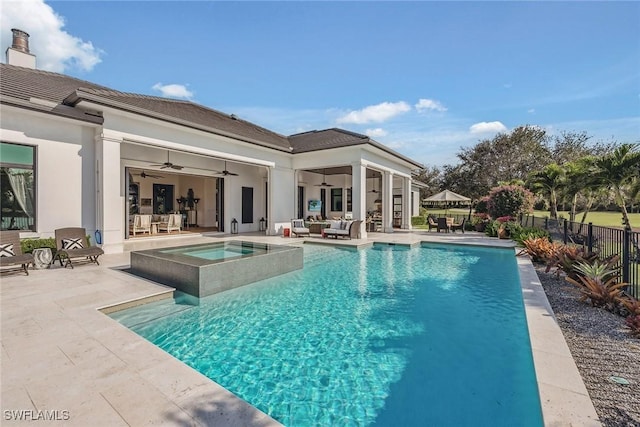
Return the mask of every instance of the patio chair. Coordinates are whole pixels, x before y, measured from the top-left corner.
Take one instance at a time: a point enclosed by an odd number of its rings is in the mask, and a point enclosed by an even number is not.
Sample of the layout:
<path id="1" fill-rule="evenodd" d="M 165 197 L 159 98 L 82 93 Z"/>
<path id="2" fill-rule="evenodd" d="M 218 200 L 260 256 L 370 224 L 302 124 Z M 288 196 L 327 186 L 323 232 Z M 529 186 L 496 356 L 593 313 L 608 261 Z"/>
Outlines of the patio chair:
<path id="1" fill-rule="evenodd" d="M 438 218 L 437 219 L 437 231 L 440 232 L 440 230 L 444 230 L 447 232 L 449 232 L 449 226 L 448 219 L 444 217 L 440 217 Z"/>
<path id="2" fill-rule="evenodd" d="M 99 247 L 89 245 L 85 228 L 76 227 L 56 229 L 55 235 L 57 251 L 53 261 L 59 260 L 61 267 L 65 259 L 64 268 L 68 266 L 74 267 L 72 261 L 73 259 L 77 262 L 95 263 L 99 265 L 98 257 L 105 252 Z M 77 260 L 82 258 L 82 262 Z"/>
<path id="3" fill-rule="evenodd" d="M 428 231 L 429 231 L 432 229 L 438 229 L 438 225 L 436 221 L 435 221 L 433 217 L 429 216 L 427 219 Z"/>
<path id="4" fill-rule="evenodd" d="M 297 236 L 295 237 L 299 237 L 305 235 L 310 236 L 310 232 L 309 228 L 306 228 L 303 219 L 295 219 L 291 220 L 291 232 Z"/>
<path id="5" fill-rule="evenodd" d="M 169 233 L 173 230 L 177 230 L 180 234 L 181 230 L 182 218 L 182 214 L 171 214 L 167 216 L 166 221 L 162 222 L 162 220 L 158 225 L 158 231 L 165 231 Z"/>
<path id="6" fill-rule="evenodd" d="M 451 231 L 455 232 L 457 230 L 461 230 L 463 234 L 464 232 L 464 227 L 466 219 L 464 217 L 460 223 L 452 223 L 450 226 Z"/>
<path id="7" fill-rule="evenodd" d="M 29 275 L 28 266 L 33 263 L 34 259 L 32 254 L 23 254 L 21 248 L 19 233 L 16 229 L 15 231 L 4 231 L 0 232 L 0 267 L 9 267 L 11 268 L 2 269 L 1 272 L 11 272 L 22 271 L 27 275 Z"/>
<path id="8" fill-rule="evenodd" d="M 137 232 L 140 233 L 145 233 L 151 234 L 151 229 L 152 215 L 135 215 L 133 225 L 133 235 L 135 236 Z"/>

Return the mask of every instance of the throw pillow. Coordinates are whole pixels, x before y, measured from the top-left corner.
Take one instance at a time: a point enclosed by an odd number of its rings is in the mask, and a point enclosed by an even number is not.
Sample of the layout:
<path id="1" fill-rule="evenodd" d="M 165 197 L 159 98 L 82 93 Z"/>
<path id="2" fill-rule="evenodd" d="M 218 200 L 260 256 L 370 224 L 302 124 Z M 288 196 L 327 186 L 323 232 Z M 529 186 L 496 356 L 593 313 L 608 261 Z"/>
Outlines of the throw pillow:
<path id="1" fill-rule="evenodd" d="M 77 238 L 75 239 L 72 238 L 68 239 L 62 239 L 62 243 L 63 249 L 80 249 L 84 248 L 83 242 L 84 238 Z"/>
<path id="2" fill-rule="evenodd" d="M 0 244 L 0 257 L 8 257 L 15 256 L 14 245 L 12 244 Z"/>
<path id="3" fill-rule="evenodd" d="M 341 227 L 339 227 L 343 230 L 346 230 L 349 223 L 348 221 L 342 221 L 341 223 Z"/>

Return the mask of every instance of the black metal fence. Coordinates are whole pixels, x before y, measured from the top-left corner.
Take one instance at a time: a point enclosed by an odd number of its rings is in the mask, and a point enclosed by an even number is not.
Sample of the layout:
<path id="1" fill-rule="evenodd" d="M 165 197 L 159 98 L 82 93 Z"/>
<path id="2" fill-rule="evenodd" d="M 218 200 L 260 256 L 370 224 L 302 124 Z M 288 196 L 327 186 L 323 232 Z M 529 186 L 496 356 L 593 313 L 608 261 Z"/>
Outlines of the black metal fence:
<path id="1" fill-rule="evenodd" d="M 560 241 L 564 243 L 584 246 L 590 252 L 597 252 L 602 259 L 614 255 L 619 255 L 622 281 L 629 284 L 624 291 L 640 300 L 640 233 L 624 229 L 596 226 L 591 223 L 586 224 L 574 222 L 562 219 L 557 220 L 527 215 L 520 218 L 521 226 L 543 228 L 549 232 L 553 240 Z"/>

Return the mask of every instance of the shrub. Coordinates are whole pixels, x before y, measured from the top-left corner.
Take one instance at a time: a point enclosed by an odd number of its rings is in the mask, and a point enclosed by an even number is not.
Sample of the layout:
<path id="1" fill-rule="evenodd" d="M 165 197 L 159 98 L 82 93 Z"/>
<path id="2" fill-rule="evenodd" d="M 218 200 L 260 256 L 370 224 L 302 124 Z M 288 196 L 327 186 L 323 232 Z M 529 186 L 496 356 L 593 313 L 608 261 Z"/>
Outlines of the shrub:
<path id="1" fill-rule="evenodd" d="M 45 248 L 49 248 L 53 250 L 51 251 L 55 254 L 56 244 L 55 238 L 39 238 L 35 239 L 25 239 L 21 240 L 21 248 L 23 253 L 32 253 L 34 249 Z"/>
<path id="2" fill-rule="evenodd" d="M 424 226 L 426 223 L 426 216 L 414 216 L 411 218 L 411 222 L 412 226 Z"/>
<path id="3" fill-rule="evenodd" d="M 490 237 L 498 237 L 498 232 L 502 224 L 496 220 L 492 220 L 494 221 L 489 221 L 486 225 L 485 230 L 485 234 Z"/>
<path id="4" fill-rule="evenodd" d="M 519 185 L 504 185 L 492 189 L 489 195 L 488 206 L 488 213 L 495 218 L 507 216 L 511 216 L 515 217 L 523 213 L 529 213 L 532 209 L 534 196 L 530 191 Z"/>

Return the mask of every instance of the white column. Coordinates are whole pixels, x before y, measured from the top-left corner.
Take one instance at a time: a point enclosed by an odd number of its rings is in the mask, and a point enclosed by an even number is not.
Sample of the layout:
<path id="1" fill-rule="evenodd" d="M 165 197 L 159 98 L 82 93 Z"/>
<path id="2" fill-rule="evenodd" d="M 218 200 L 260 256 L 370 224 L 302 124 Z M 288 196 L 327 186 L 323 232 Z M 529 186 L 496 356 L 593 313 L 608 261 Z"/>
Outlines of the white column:
<path id="1" fill-rule="evenodd" d="M 96 163 L 95 167 L 96 179 L 96 225 L 102 236 L 102 247 L 105 253 L 121 253 L 124 249 L 124 237 L 127 225 L 125 221 L 125 195 L 128 191 L 124 187 L 124 173 L 121 167 L 121 161 L 120 150 L 122 141 L 121 137 L 109 137 L 105 132 L 96 136 Z"/>
<path id="2" fill-rule="evenodd" d="M 384 171 L 382 179 L 382 217 L 383 225 L 382 223 L 383 232 L 388 233 L 392 233 L 393 231 L 393 174 L 387 171 Z"/>
<path id="3" fill-rule="evenodd" d="M 352 211 L 354 220 L 362 220 L 361 228 L 360 232 L 361 238 L 367 238 L 367 230 L 364 222 L 366 219 L 366 167 L 359 162 L 354 162 L 352 165 Z"/>
<path id="4" fill-rule="evenodd" d="M 412 214 L 411 209 L 411 195 L 412 197 L 411 188 L 411 178 L 407 177 L 402 177 L 402 222 L 401 229 L 411 229 L 411 218 Z"/>

